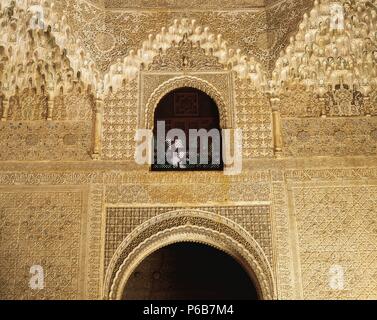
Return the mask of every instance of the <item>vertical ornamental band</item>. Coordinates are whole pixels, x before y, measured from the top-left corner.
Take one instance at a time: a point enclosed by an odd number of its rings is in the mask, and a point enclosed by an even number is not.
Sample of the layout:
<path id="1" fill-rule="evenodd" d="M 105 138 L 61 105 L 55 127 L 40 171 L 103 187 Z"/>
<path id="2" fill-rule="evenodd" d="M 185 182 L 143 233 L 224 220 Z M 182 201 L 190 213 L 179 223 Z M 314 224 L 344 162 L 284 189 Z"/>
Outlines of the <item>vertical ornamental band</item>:
<path id="1" fill-rule="evenodd" d="M 93 149 L 92 158 L 95 160 L 99 160 L 101 151 L 101 136 L 102 130 L 103 110 L 103 100 L 99 98 L 97 98 L 95 104 L 95 119 L 94 134 L 94 138 Z"/>
<path id="2" fill-rule="evenodd" d="M 281 122 L 280 105 L 280 99 L 275 97 L 273 97 L 269 99 L 271 104 L 272 110 L 273 132 L 274 144 L 274 151 L 275 155 L 280 155 L 282 152 L 283 145 L 282 130 Z"/>

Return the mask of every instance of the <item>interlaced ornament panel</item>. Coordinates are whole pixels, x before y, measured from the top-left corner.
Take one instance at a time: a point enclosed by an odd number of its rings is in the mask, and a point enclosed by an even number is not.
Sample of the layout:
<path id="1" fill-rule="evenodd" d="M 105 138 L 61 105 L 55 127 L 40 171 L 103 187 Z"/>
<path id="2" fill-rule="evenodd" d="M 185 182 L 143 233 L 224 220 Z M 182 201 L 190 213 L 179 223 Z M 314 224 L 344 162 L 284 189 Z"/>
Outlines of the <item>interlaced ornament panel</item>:
<path id="1" fill-rule="evenodd" d="M 0 189 L 0 299 L 80 299 L 80 276 L 82 224 L 82 216 L 85 212 L 85 193 L 77 188 L 34 188 L 17 189 L 13 188 Z M 43 290 L 32 290 L 29 286 L 29 281 L 32 276 L 29 269 L 36 264 L 43 267 L 45 280 Z"/>
<path id="2" fill-rule="evenodd" d="M 298 253 L 300 261 L 303 299 L 321 299 L 325 297 L 329 299 L 377 299 L 377 280 L 376 276 L 377 264 L 377 246 L 376 241 L 377 219 L 375 213 L 377 202 L 377 186 L 368 184 L 362 181 L 347 185 L 345 184 L 339 186 L 314 183 L 308 184 L 293 183 L 292 188 L 292 198 L 293 210 L 297 226 L 298 242 Z M 330 271 L 333 266 L 341 267 L 344 273 L 343 287 L 333 288 L 330 284 Z"/>

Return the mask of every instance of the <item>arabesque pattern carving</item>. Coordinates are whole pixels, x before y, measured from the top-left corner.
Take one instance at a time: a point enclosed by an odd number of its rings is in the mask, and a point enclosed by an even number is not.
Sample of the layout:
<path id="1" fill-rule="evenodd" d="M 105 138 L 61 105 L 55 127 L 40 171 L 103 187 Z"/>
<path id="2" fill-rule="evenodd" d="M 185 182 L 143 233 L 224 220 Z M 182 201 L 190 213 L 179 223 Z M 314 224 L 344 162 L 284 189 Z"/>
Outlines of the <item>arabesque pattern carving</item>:
<path id="1" fill-rule="evenodd" d="M 293 262 L 292 247 L 290 244 L 290 238 L 292 234 L 292 231 L 290 227 L 289 216 L 287 190 L 284 178 L 284 172 L 276 170 L 272 172 L 272 208 L 273 216 L 272 220 L 275 227 L 273 235 L 275 237 L 274 246 L 275 250 L 276 266 L 275 265 L 277 284 L 278 298 L 282 300 L 289 300 L 297 298 L 297 293 L 295 289 L 295 279 L 293 267 Z"/>
<path id="2" fill-rule="evenodd" d="M 247 80 L 237 80 L 235 84 L 236 102 L 237 128 L 243 129 L 243 157 L 248 158 L 268 157 L 273 155 L 272 128 L 272 114 L 269 100 L 254 87 L 251 81 Z"/>
<path id="3" fill-rule="evenodd" d="M 377 187 L 373 185 L 362 184 L 356 185 L 329 186 L 323 185 L 293 185 L 293 208 L 297 224 L 303 295 L 304 299 L 321 299 L 325 296 L 330 299 L 377 299 L 377 282 L 375 276 L 377 266 L 376 235 L 377 221 L 375 213 Z M 329 271 L 334 265 L 343 267 L 344 273 L 344 289 L 335 291 L 329 284 Z"/>
<path id="4" fill-rule="evenodd" d="M 88 218 L 86 226 L 87 230 L 86 255 L 86 267 L 85 271 L 86 283 L 86 288 L 85 297 L 88 299 L 101 299 L 101 295 L 103 280 L 101 266 L 101 253 L 103 250 L 103 243 L 101 234 L 104 221 L 102 221 L 102 207 L 104 202 L 103 191 L 103 186 L 99 184 L 95 184 L 90 187 L 89 193 L 88 210 Z"/>
<path id="5" fill-rule="evenodd" d="M 53 102 L 53 109 L 51 113 L 51 121 L 46 121 L 49 103 L 47 97 L 43 94 L 38 94 L 35 90 L 29 89 L 25 89 L 21 95 L 14 96 L 10 99 L 7 120 L 0 123 L 0 144 L 2 151 L 0 155 L 0 160 L 52 160 L 56 161 L 65 160 L 89 160 L 92 147 L 93 105 L 92 97 L 85 93 L 80 93 L 77 89 L 69 93 L 71 94 L 59 95 Z"/>
<path id="6" fill-rule="evenodd" d="M 80 277 L 81 263 L 81 219 L 85 211 L 85 194 L 77 189 L 30 189 L 1 188 L 0 193 L 0 287 L 0 299 L 79 299 L 81 295 L 81 281 Z M 45 276 L 45 290 L 30 290 L 29 281 L 31 275 L 28 270 L 35 265 L 43 265 Z"/>
<path id="7" fill-rule="evenodd" d="M 121 160 L 133 160 L 134 156 L 135 144 L 134 139 L 137 126 L 137 105 L 138 101 L 137 96 L 137 83 L 134 79 L 134 81 L 126 83 L 122 89 L 115 93 L 111 93 L 105 97 L 104 102 L 106 106 L 104 113 L 103 129 L 102 158 L 104 159 Z"/>
<path id="8" fill-rule="evenodd" d="M 167 173 L 163 175 L 151 175 L 139 177 L 137 173 L 134 174 L 109 177 L 109 181 L 105 191 L 106 203 L 113 204 L 140 204 L 140 203 L 152 205 L 158 203 L 173 206 L 177 202 L 192 204 L 203 204 L 211 202 L 224 203 L 228 201 L 233 202 L 240 202 L 269 201 L 271 192 L 269 184 L 270 178 L 269 172 L 264 170 L 255 172 L 244 170 L 242 175 L 231 177 L 208 172 L 202 172 L 192 173 L 183 177 L 178 182 L 174 173 Z M 211 181 L 210 186 L 206 181 Z M 207 192 L 202 192 L 204 188 Z"/>
<path id="9" fill-rule="evenodd" d="M 162 0 L 158 1 L 148 0 L 136 0 L 131 3 L 120 0 L 88 0 L 91 2 L 108 9 L 163 9 L 192 8 L 204 10 L 214 9 L 218 8 L 219 4 L 217 0 L 210 0 L 203 3 L 199 0 L 190 0 L 183 4 L 178 0 Z M 223 4 L 222 8 L 228 9 L 247 8 L 252 8 L 264 5 L 267 1 L 263 0 L 225 0 Z M 269 0 L 267 4 L 272 4 L 279 0 Z"/>

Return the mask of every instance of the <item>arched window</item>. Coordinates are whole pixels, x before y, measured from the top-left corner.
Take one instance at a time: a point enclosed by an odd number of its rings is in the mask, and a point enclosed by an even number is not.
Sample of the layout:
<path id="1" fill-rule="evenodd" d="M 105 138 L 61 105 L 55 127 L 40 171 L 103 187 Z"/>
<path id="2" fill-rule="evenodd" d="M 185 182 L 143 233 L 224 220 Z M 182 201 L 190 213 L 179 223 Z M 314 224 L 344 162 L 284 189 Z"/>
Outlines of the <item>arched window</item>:
<path id="1" fill-rule="evenodd" d="M 154 120 L 154 163 L 151 170 L 157 171 L 180 170 L 223 170 L 222 151 L 222 140 L 219 117 L 219 112 L 216 104 L 212 98 L 202 91 L 192 88 L 187 87 L 174 90 L 161 99 L 155 111 Z"/>

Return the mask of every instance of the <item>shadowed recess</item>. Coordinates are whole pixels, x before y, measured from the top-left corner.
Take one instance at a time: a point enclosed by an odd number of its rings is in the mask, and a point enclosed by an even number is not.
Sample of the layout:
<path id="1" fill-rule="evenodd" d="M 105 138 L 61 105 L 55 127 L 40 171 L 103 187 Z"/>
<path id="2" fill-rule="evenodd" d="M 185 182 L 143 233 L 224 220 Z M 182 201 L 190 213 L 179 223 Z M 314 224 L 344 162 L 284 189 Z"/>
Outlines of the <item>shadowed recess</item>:
<path id="1" fill-rule="evenodd" d="M 123 299 L 128 300 L 257 300 L 258 296 L 256 288 L 247 273 L 235 259 L 223 252 L 205 245 L 190 243 L 180 243 L 165 247 L 153 253 L 149 256 L 139 265 L 131 276 L 125 288 Z"/>

